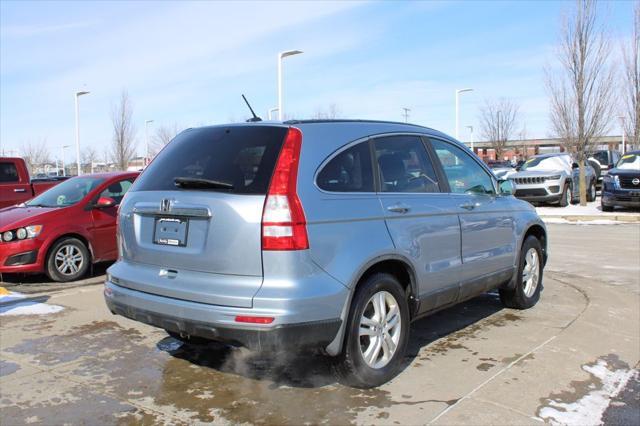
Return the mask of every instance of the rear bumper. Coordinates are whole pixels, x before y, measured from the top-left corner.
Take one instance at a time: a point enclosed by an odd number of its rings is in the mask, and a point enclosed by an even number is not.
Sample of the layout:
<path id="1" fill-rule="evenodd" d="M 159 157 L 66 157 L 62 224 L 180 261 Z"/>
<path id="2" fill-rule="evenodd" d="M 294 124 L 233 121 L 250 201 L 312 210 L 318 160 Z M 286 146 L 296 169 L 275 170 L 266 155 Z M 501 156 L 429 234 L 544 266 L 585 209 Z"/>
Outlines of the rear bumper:
<path id="1" fill-rule="evenodd" d="M 177 333 L 209 339 L 246 347 L 256 351 L 265 351 L 298 350 L 306 348 L 323 348 L 329 345 L 338 332 L 341 322 L 339 318 L 298 323 L 278 324 L 261 325 L 234 323 L 235 315 L 278 315 L 277 311 L 271 313 L 259 310 L 218 306 L 169 298 L 124 288 L 107 281 L 105 285 L 105 301 L 111 312 L 134 320 Z"/>

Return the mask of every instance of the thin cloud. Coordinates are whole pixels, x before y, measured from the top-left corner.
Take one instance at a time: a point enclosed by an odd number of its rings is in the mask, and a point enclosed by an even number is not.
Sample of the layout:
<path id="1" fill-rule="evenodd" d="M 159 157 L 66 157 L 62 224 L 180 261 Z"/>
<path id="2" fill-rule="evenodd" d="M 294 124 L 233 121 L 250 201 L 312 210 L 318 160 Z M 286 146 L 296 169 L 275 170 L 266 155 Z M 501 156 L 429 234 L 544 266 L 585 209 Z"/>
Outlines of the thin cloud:
<path id="1" fill-rule="evenodd" d="M 96 23 L 95 21 L 90 22 L 85 21 L 80 22 L 52 25 L 11 25 L 3 27 L 0 33 L 2 37 L 13 38 L 23 38 L 41 36 L 66 31 L 90 27 Z"/>

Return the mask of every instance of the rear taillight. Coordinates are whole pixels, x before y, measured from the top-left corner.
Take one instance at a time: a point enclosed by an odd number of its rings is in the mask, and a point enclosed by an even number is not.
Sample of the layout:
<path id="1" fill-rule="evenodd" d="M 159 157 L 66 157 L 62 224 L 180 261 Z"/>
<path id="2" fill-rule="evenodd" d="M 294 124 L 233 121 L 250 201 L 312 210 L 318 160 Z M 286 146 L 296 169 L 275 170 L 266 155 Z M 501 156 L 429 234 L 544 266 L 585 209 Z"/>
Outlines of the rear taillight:
<path id="1" fill-rule="evenodd" d="M 264 205 L 262 221 L 262 250 L 303 250 L 309 248 L 304 211 L 297 193 L 297 176 L 302 140 L 302 132 L 296 128 L 290 128 L 287 134 L 276 164 Z"/>

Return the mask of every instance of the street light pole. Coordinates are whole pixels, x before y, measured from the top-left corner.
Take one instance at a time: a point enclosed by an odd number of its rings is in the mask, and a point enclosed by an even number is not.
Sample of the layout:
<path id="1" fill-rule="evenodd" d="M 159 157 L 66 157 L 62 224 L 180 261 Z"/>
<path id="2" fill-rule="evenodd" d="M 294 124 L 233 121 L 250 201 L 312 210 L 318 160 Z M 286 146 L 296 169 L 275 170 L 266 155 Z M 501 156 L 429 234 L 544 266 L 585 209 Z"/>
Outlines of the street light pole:
<path id="1" fill-rule="evenodd" d="M 278 87 L 278 117 L 281 122 L 283 119 L 284 114 L 283 105 L 283 94 L 282 71 L 282 60 L 287 57 L 304 53 L 299 50 L 289 50 L 291 51 L 280 52 L 278 55 L 277 71 Z"/>
<path id="2" fill-rule="evenodd" d="M 77 175 L 79 176 L 82 174 L 80 160 L 80 154 L 79 131 L 79 105 L 78 98 L 83 95 L 89 94 L 89 91 L 77 91 L 75 94 L 75 121 L 76 151 L 76 155 Z"/>
<path id="3" fill-rule="evenodd" d="M 457 140 L 459 137 L 459 97 L 460 93 L 469 92 L 473 91 L 473 89 L 471 88 L 467 88 L 463 89 L 456 89 L 455 94 L 455 136 Z"/>
<path id="4" fill-rule="evenodd" d="M 475 154 L 474 145 L 474 139 L 473 126 L 469 125 L 470 126 L 465 126 L 468 130 L 469 128 L 470 136 L 470 147 L 473 153 L 474 152 Z"/>
<path id="5" fill-rule="evenodd" d="M 148 165 L 149 156 L 149 152 L 148 131 L 148 124 L 153 123 L 153 120 L 146 120 L 145 123 L 145 155 L 144 162 L 143 162 L 145 166 Z"/>
<path id="6" fill-rule="evenodd" d="M 274 119 L 272 117 L 274 112 L 278 111 L 278 107 L 273 107 L 268 110 L 268 119 L 270 120 Z"/>
<path id="7" fill-rule="evenodd" d="M 63 176 L 66 176 L 65 163 L 65 149 L 70 147 L 70 145 L 62 145 L 61 147 L 62 155 L 61 160 L 63 172 Z"/>
<path id="8" fill-rule="evenodd" d="M 623 116 L 618 116 L 621 122 L 622 138 L 622 153 L 623 155 L 626 151 L 625 129 L 625 117 Z"/>

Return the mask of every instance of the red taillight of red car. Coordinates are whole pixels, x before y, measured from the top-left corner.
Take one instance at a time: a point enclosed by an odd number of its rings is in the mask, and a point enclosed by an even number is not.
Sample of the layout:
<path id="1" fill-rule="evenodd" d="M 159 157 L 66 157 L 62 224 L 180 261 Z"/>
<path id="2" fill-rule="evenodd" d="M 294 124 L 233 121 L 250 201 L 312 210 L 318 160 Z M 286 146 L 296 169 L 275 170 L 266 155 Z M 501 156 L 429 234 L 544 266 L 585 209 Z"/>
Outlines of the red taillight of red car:
<path id="1" fill-rule="evenodd" d="M 300 130 L 293 127 L 289 129 L 277 161 L 264 205 L 262 221 L 262 250 L 304 250 L 309 248 L 304 211 L 297 193 L 297 177 L 302 141 L 302 134 Z"/>

